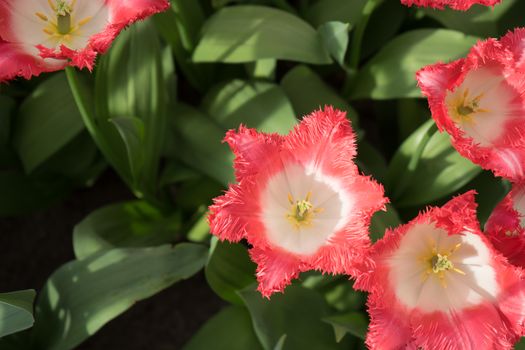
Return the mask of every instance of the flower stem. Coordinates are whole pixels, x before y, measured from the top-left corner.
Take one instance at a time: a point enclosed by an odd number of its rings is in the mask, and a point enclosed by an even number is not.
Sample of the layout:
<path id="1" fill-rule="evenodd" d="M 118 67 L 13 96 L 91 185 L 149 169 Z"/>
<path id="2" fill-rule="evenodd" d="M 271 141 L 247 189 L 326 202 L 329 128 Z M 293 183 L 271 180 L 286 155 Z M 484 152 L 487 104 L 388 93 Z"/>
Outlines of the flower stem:
<path id="1" fill-rule="evenodd" d="M 353 32 L 350 50 L 348 66 L 349 69 L 343 89 L 343 95 L 346 96 L 350 94 L 359 66 L 361 55 L 362 43 L 365 31 L 372 13 L 382 2 L 384 0 L 368 0 L 363 9 L 362 15 L 360 20 L 356 26 Z"/>

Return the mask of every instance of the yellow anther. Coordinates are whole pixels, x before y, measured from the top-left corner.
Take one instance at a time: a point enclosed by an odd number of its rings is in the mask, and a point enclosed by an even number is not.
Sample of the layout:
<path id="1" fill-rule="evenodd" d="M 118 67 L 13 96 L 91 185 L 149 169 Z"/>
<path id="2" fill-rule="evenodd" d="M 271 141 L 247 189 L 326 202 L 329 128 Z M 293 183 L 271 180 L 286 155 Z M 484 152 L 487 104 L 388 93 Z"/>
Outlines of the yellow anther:
<path id="1" fill-rule="evenodd" d="M 53 35 L 56 33 L 51 30 L 47 28 L 44 28 L 43 31 L 44 32 L 49 35 Z"/>
<path id="2" fill-rule="evenodd" d="M 291 194 L 288 194 L 288 200 L 291 206 L 291 207 L 286 216 L 293 226 L 297 229 L 301 227 L 306 227 L 311 225 L 315 214 L 322 212 L 323 208 L 314 208 L 313 204 L 310 201 L 312 195 L 311 192 L 308 192 L 304 200 L 295 200 Z"/>
<path id="3" fill-rule="evenodd" d="M 53 1 L 52 0 L 48 0 L 48 3 L 54 12 L 58 11 L 57 10 L 57 9 Z"/>
<path id="4" fill-rule="evenodd" d="M 80 27 L 86 24 L 92 20 L 92 17 L 87 17 L 83 19 L 78 22 L 78 26 Z"/>
<path id="5" fill-rule="evenodd" d="M 48 21 L 48 17 L 42 13 L 38 12 L 37 12 L 34 14 L 42 20 L 47 22 Z"/>

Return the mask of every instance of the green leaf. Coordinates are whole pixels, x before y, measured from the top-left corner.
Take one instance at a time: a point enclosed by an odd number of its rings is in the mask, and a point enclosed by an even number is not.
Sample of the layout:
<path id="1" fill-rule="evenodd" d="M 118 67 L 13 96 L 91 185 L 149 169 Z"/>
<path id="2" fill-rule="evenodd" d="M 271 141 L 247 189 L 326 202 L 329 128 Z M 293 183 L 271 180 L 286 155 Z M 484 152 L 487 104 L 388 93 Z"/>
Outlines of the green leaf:
<path id="1" fill-rule="evenodd" d="M 254 332 L 251 322 L 250 315 L 244 307 L 236 306 L 230 306 L 225 308 L 208 320 L 182 349 L 184 350 L 257 350 L 262 348 Z"/>
<path id="2" fill-rule="evenodd" d="M 317 292 L 297 286 L 289 286 L 283 294 L 273 294 L 270 300 L 264 299 L 257 291 L 250 289 L 242 290 L 240 294 L 250 312 L 253 322 L 255 332 L 264 348 L 273 350 L 280 341 L 282 336 L 286 334 L 286 340 L 283 349 L 314 349 L 319 350 L 344 348 L 337 345 L 329 325 L 320 320 L 328 315 L 328 308 L 323 298 Z"/>
<path id="3" fill-rule="evenodd" d="M 368 142 L 364 139 L 358 140 L 358 144 L 357 148 L 358 152 L 356 159 L 356 162 L 359 167 L 361 171 L 367 175 L 371 175 L 379 182 L 383 183 L 386 175 L 387 169 L 387 165 L 383 155 L 373 146 Z"/>
<path id="4" fill-rule="evenodd" d="M 397 211 L 396 211 L 395 207 L 390 204 L 386 204 L 386 211 L 377 211 L 373 216 L 371 220 L 370 229 L 370 235 L 372 240 L 376 241 L 384 236 L 386 229 L 390 228 L 394 228 L 402 224 L 402 222 Z"/>
<path id="5" fill-rule="evenodd" d="M 478 38 L 472 36 L 468 36 L 456 31 L 440 29 L 419 29 L 402 34 L 391 41 L 369 61 L 358 73 L 355 84 L 351 93 L 351 98 L 355 99 L 360 98 L 386 99 L 406 97 L 421 97 L 421 93 L 416 84 L 415 73 L 423 67 L 441 61 L 449 61 L 465 55 Z"/>
<path id="6" fill-rule="evenodd" d="M 241 305 L 244 303 L 236 292 L 245 288 L 255 282 L 255 266 L 248 256 L 247 248 L 239 244 L 234 244 L 226 242 L 221 242 L 214 238 L 210 250 L 210 256 L 205 269 L 205 274 L 209 285 L 218 296 L 232 303 Z"/>
<path id="7" fill-rule="evenodd" d="M 0 293 L 0 337 L 2 337 L 28 328 L 32 326 L 34 322 L 33 313 L 33 302 L 36 294 L 34 290 L 24 290 L 20 291 L 5 293 Z"/>
<path id="8" fill-rule="evenodd" d="M 144 124 L 141 119 L 132 117 L 117 117 L 109 120 L 117 129 L 125 145 L 127 152 L 127 159 L 128 159 L 132 177 L 134 179 L 134 183 L 138 182 L 142 169 L 145 156 L 143 147 L 144 143 L 144 136 L 145 132 L 144 128 Z"/>
<path id="9" fill-rule="evenodd" d="M 14 120 L 13 144 L 19 155 L 26 172 L 31 172 L 77 136 L 85 128 L 68 85 L 65 75 L 61 72 L 44 81 L 33 92 L 21 105 L 18 115 Z"/>
<path id="10" fill-rule="evenodd" d="M 322 319 L 333 326 L 336 339 L 337 342 L 340 342 L 345 335 L 349 333 L 363 340 L 365 339 L 366 334 L 368 326 L 368 320 L 366 316 L 362 313 L 358 312 L 353 312 L 345 314 L 330 316 Z"/>
<path id="11" fill-rule="evenodd" d="M 351 27 L 348 23 L 344 23 L 335 21 L 331 21 L 324 24 L 319 27 L 318 30 L 322 40 L 325 48 L 336 61 L 342 66 L 344 66 L 344 60 L 346 52 L 348 47 L 349 39 L 349 31 Z"/>
<path id="12" fill-rule="evenodd" d="M 289 71 L 282 79 L 281 84 L 292 105 L 297 116 L 303 116 L 327 105 L 331 105 L 341 110 L 348 112 L 348 117 L 352 122 L 352 126 L 356 131 L 358 128 L 358 119 L 357 112 L 348 104 L 346 100 L 339 96 L 335 90 L 321 79 L 313 70 L 306 66 L 300 65 Z"/>
<path id="13" fill-rule="evenodd" d="M 260 132 L 275 132 L 286 135 L 297 122 L 291 105 L 285 93 L 281 87 L 272 83 L 256 82 L 252 82 L 240 80 L 233 80 L 217 86 L 210 91 L 205 97 L 203 101 L 203 107 L 214 120 L 226 130 L 234 128 L 237 129 L 241 123 L 249 127 L 257 128 Z"/>
<path id="14" fill-rule="evenodd" d="M 176 104 L 172 111 L 176 117 L 172 118 L 170 127 L 171 137 L 175 142 L 167 151 L 168 155 L 179 159 L 192 168 L 198 170 L 226 186 L 234 181 L 233 170 L 231 166 L 233 159 L 233 155 L 227 146 L 221 142 L 225 135 L 225 130 L 218 125 L 205 114 L 190 106 L 182 104 Z"/>
<path id="15" fill-rule="evenodd" d="M 36 321 L 33 331 L 35 348 L 54 350 L 64 350 L 74 348 L 98 330 L 108 322 L 128 309 L 136 302 L 151 296 L 180 280 L 188 278 L 201 269 L 205 262 L 207 253 L 205 247 L 193 244 L 180 244 L 175 247 L 163 246 L 152 248 L 137 248 L 115 249 L 94 254 L 82 260 L 70 262 L 57 270 L 50 278 L 39 296 L 36 309 Z"/>
<path id="16" fill-rule="evenodd" d="M 76 258 L 81 259 L 98 252 L 115 248 L 153 246 L 172 242 L 177 238 L 180 227 L 180 217 L 176 214 L 166 217 L 157 209 L 146 202 L 137 200 L 109 205 L 96 210 L 75 226 L 73 233 L 73 245 Z"/>
<path id="17" fill-rule="evenodd" d="M 392 193 L 394 203 L 398 206 L 414 206 L 428 203 L 441 198 L 454 192 L 466 184 L 481 172 L 481 168 L 462 156 L 452 147 L 449 135 L 445 133 L 432 132 L 433 121 L 430 120 L 419 128 L 403 143 L 394 156 L 390 165 L 388 175 L 388 188 Z M 421 157 L 415 159 L 418 150 Z M 414 168 L 411 164 L 416 164 Z"/>
<path id="18" fill-rule="evenodd" d="M 202 38 L 195 50 L 193 57 L 194 62 L 216 62 L 235 63 L 255 61 L 261 59 L 271 58 L 318 64 L 331 64 L 331 59 L 325 50 L 317 33 L 310 25 L 299 18 L 285 11 L 263 6 L 239 5 L 221 9 L 209 19 L 205 26 Z"/>
<path id="19" fill-rule="evenodd" d="M 116 167 L 127 167 L 118 171 L 122 174 L 130 174 L 128 180 L 138 194 L 142 193 L 154 198 L 157 188 L 157 177 L 167 120 L 166 111 L 166 102 L 169 91 L 166 87 L 170 83 L 164 80 L 162 52 L 157 32 L 148 20 L 135 24 L 119 36 L 108 53 L 102 57 L 97 72 L 95 93 L 99 126 L 103 129 L 104 137 L 111 147 L 120 148 L 120 153 L 110 150 L 116 160 L 112 162 Z M 108 121 L 117 125 L 118 133 L 107 129 L 113 126 Z M 124 152 L 122 148 L 121 136 L 124 141 Z M 127 117 L 138 118 L 133 120 Z"/>
<path id="20" fill-rule="evenodd" d="M 368 0 L 353 0 L 349 1 L 333 0 L 321 0 L 314 3 L 308 9 L 305 16 L 309 22 L 313 24 L 314 27 L 318 27 L 327 22 L 332 21 L 337 21 L 347 23 L 354 26 L 361 19 L 362 11 L 367 1 Z"/>

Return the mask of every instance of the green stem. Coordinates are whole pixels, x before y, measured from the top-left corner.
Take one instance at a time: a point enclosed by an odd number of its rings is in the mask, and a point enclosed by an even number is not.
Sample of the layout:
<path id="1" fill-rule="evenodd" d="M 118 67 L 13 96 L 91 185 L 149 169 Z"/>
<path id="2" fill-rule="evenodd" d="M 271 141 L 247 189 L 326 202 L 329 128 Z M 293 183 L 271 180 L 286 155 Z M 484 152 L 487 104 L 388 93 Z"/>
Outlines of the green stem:
<path id="1" fill-rule="evenodd" d="M 398 199 L 405 191 L 408 185 L 412 180 L 415 172 L 419 164 L 422 155 L 431 138 L 438 130 L 437 126 L 434 122 L 422 137 L 415 151 L 412 155 L 407 166 L 407 169 L 404 175 L 393 192 L 393 198 Z"/>
<path id="2" fill-rule="evenodd" d="M 75 101 L 78 108 L 83 121 L 88 131 L 91 135 L 97 145 L 101 148 L 103 141 L 99 139 L 96 130 L 96 126 L 94 122 L 94 112 L 91 110 L 89 110 L 87 99 L 87 93 L 84 88 L 79 81 L 79 79 L 75 68 L 69 66 L 65 68 L 65 71 L 69 85 Z"/>
<path id="3" fill-rule="evenodd" d="M 381 4 L 383 0 L 369 0 L 364 6 L 361 18 L 353 32 L 348 65 L 349 69 L 343 89 L 343 95 L 346 96 L 350 93 L 353 83 L 358 71 L 364 34 L 370 18 L 374 10 Z"/>

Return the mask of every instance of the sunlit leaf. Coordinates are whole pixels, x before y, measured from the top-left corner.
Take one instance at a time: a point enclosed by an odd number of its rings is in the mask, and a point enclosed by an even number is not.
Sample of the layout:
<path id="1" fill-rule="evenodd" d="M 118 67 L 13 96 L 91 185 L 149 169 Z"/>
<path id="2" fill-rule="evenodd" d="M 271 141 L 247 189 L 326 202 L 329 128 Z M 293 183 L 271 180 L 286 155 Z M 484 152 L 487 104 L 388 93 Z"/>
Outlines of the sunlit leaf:
<path id="1" fill-rule="evenodd" d="M 416 85 L 415 74 L 422 67 L 441 61 L 449 61 L 465 55 L 478 38 L 472 36 L 468 36 L 456 31 L 441 29 L 420 29 L 407 32 L 395 38 L 382 48 L 358 73 L 354 87 L 350 96 L 355 99 L 362 98 L 385 99 L 407 97 L 422 97 L 420 90 Z"/>
<path id="2" fill-rule="evenodd" d="M 91 255 L 85 259 L 71 262 L 61 267 L 51 276 L 38 298 L 35 316 L 36 321 L 33 330 L 35 347 L 52 350 L 64 350 L 74 348 L 88 337 L 92 335 L 109 321 L 128 309 L 137 301 L 151 296 L 180 280 L 188 278 L 201 269 L 205 262 L 207 253 L 205 247 L 192 244 L 180 244 L 175 247 L 165 246 L 154 248 L 131 248 L 110 250 Z"/>
<path id="3" fill-rule="evenodd" d="M 193 57 L 194 62 L 218 62 L 235 63 L 255 61 L 261 59 L 271 58 L 319 64 L 329 64 L 331 60 L 314 28 L 300 18 L 281 10 L 262 6 L 240 5 L 221 9 L 207 21 L 202 38 L 195 50 Z"/>
<path id="4" fill-rule="evenodd" d="M 33 302 L 36 294 L 34 290 L 25 290 L 6 293 L 0 293 L 0 337 L 2 337 L 28 328 L 32 326 L 34 321 L 33 314 Z"/>

